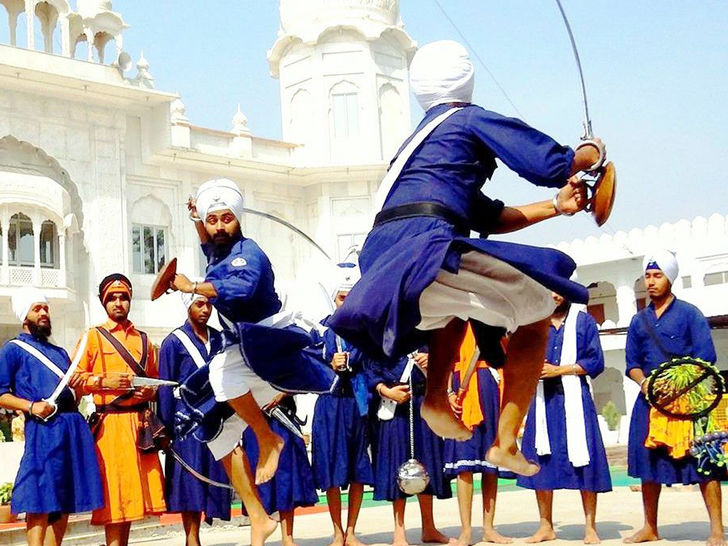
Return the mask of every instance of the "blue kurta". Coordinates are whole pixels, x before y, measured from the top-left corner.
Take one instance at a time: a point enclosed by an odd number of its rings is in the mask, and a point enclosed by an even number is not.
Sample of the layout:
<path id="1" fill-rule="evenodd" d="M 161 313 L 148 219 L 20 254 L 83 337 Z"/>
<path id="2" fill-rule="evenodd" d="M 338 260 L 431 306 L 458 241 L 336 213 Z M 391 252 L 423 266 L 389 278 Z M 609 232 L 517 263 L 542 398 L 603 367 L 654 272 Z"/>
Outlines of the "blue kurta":
<path id="1" fill-rule="evenodd" d="M 281 453 L 278 466 L 273 480 L 257 486 L 263 506 L 268 514 L 283 511 L 290 511 L 296 508 L 314 505 L 318 500 L 314 484 L 312 469 L 309 461 L 305 443 L 298 437 L 293 434 L 276 420 L 269 417 L 268 421 L 272 431 L 280 436 L 284 441 L 284 447 Z M 243 435 L 243 446 L 250 462 L 253 474 L 255 472 L 259 455 L 257 441 L 252 429 L 248 426 Z M 292 403 L 286 400 L 282 403 Z"/>
<path id="2" fill-rule="evenodd" d="M 369 447 L 368 402 L 367 380 L 364 370 L 365 357 L 361 352 L 339 337 L 337 346 L 337 336 L 330 328 L 323 333 L 323 360 L 330 363 L 335 353 L 341 350 L 350 353 L 348 362 L 350 371 L 338 372 L 339 380 L 337 387 L 332 393 L 320 395 L 316 401 L 312 425 L 312 460 L 315 484 L 318 489 L 324 490 L 334 487 L 346 488 L 352 483 L 373 484 L 373 470 L 368 451 Z"/>
<path id="3" fill-rule="evenodd" d="M 229 520 L 232 497 L 230 490 L 209 485 L 196 478 L 181 466 L 170 454 L 165 459 L 165 495 L 168 512 L 204 512 L 208 523 L 214 518 Z M 181 341 L 171 333 L 162 342 L 159 354 L 159 378 L 182 382 L 199 368 Z M 228 483 L 228 478 L 222 464 L 214 459 L 209 449 L 192 437 L 183 439 L 175 439 L 172 447 L 186 463 L 203 475 L 215 481 Z M 222 336 L 218 331 L 208 328 L 209 350 L 196 335 L 188 320 L 180 329 L 188 336 L 206 363 L 222 348 Z M 171 432 L 174 421 L 174 416 L 184 403 L 174 396 L 172 388 L 160 388 L 158 398 L 158 409 L 160 417 Z"/>
<path id="4" fill-rule="evenodd" d="M 267 256 L 253 240 L 242 237 L 229 248 L 219 248 L 211 244 L 202 245 L 208 264 L 205 281 L 212 283 L 218 295 L 210 300 L 218 311 L 223 328 L 226 347 L 238 345 L 246 364 L 259 376 L 278 390 L 295 394 L 309 392 L 321 393 L 331 391 L 337 380 L 334 371 L 322 362 L 320 352 L 312 347 L 314 341 L 309 333 L 295 325 L 278 328 L 256 324 L 280 311 L 281 303 L 275 291 L 273 269 Z M 187 409 L 177 412 L 176 427 L 178 435 L 185 436 L 194 432 L 198 439 L 208 441 L 219 433 L 222 421 L 233 413 L 227 405 L 216 402 L 208 379 L 210 370 L 205 366 L 191 375 L 179 391 Z"/>
<path id="5" fill-rule="evenodd" d="M 626 346 L 626 372 L 639 367 L 646 376 L 672 356 L 688 356 L 715 363 L 716 355 L 708 322 L 696 306 L 675 298 L 658 320 L 652 303 L 633 317 L 628 330 Z M 643 446 L 649 430 L 649 415 L 650 407 L 641 391 L 634 404 L 630 426 L 628 452 L 628 474 L 646 482 L 694 484 L 709 478 L 697 473 L 697 459 L 689 455 L 677 460 L 670 457 L 664 447 L 649 449 Z M 663 354 L 648 333 L 645 321 L 649 324 L 669 355 Z"/>
<path id="6" fill-rule="evenodd" d="M 391 501 L 408 497 L 399 489 L 396 478 L 398 468 L 410 458 L 410 401 L 397 405 L 393 420 L 381 421 L 375 416 L 381 399 L 378 394 L 372 400 L 371 428 L 373 432 L 372 448 L 374 468 L 374 499 Z M 435 435 L 420 415 L 420 410 L 424 397 L 425 377 L 416 366 L 412 373 L 414 409 L 414 454 L 416 459 L 423 464 L 430 476 L 430 482 L 422 494 L 436 496 L 442 499 L 451 498 L 452 494 L 449 482 L 443 471 L 444 462 L 443 457 L 444 443 L 443 439 Z M 407 359 L 400 359 L 393 368 L 390 364 L 367 360 L 366 367 L 370 388 L 374 393 L 377 384 L 383 383 L 390 387 L 397 384 L 406 365 Z"/>
<path id="7" fill-rule="evenodd" d="M 445 439 L 444 450 L 444 473 L 451 477 L 464 472 L 483 473 L 497 473 L 499 469 L 485 460 L 485 454 L 495 440 L 499 415 L 500 398 L 498 384 L 490 370 L 486 368 L 478 368 L 476 372 L 480 406 L 484 418 L 482 423 L 474 428 L 472 437 L 465 441 L 458 441 L 451 439 Z M 457 392 L 460 386 L 460 374 L 456 371 L 453 375 L 452 389 Z"/>
<path id="8" fill-rule="evenodd" d="M 461 254 L 472 250 L 490 255 L 511 265 L 547 288 L 568 297 L 570 301 L 585 303 L 588 299 L 587 289 L 568 280 L 576 266 L 572 259 L 559 251 L 509 243 L 467 238 L 468 233 L 460 232 L 445 220 L 429 217 L 415 217 L 396 220 L 379 225 L 369 233 L 359 258 L 362 277 L 352 290 L 343 305 L 334 315 L 331 325 L 334 330 L 370 355 L 377 358 L 402 356 L 427 342 L 426 334 L 416 328 L 420 321 L 419 300 L 422 293 L 434 280 L 441 269 L 454 273 L 458 271 Z M 482 233 L 491 232 L 501 213 L 504 204 L 489 199 L 480 192 L 481 188 L 494 172 L 497 158 L 533 184 L 556 188 L 566 184 L 575 153 L 517 119 L 504 117 L 471 104 L 448 118 L 433 131 L 407 161 L 384 205 L 383 211 L 399 205 L 421 202 L 436 203 L 446 207 L 467 225 Z M 418 130 L 451 106 L 439 105 L 428 110 Z"/>
<path id="9" fill-rule="evenodd" d="M 87 424 L 76 408 L 75 399 L 67 386 L 56 401 L 59 410 L 47 423 L 31 417 L 25 420 L 25 449 L 15 481 L 11 505 L 12 513 L 74 513 L 90 511 L 102 507 L 104 502 L 94 441 Z M 59 377 L 33 356 L 12 342 L 8 342 L 0 350 L 0 394 L 10 393 L 20 398 L 37 401 L 50 397 L 60 381 Z M 51 344 L 39 341 L 29 334 L 21 333 L 17 338 L 31 345 L 46 356 L 63 372 L 69 369 L 70 361 L 65 349 Z"/>
<path id="10" fill-rule="evenodd" d="M 538 456 L 536 452 L 535 400 L 530 404 L 522 442 L 522 450 L 527 459 L 537 462 L 541 467 L 539 473 L 531 477 L 518 476 L 517 482 L 519 486 L 531 489 L 542 490 L 571 489 L 596 492 L 611 491 L 612 487 L 607 459 L 599 427 L 595 405 L 585 376 L 581 376 L 581 395 L 584 413 L 585 431 L 590 463 L 582 467 L 574 467 L 569 460 L 568 451 L 563 386 L 560 378 L 543 379 L 546 416 L 551 455 Z M 604 371 L 604 359 L 596 323 L 588 313 L 579 312 L 576 324 L 577 362 L 592 379 Z M 558 329 L 550 325 L 545 361 L 559 366 L 564 334 L 564 324 Z"/>

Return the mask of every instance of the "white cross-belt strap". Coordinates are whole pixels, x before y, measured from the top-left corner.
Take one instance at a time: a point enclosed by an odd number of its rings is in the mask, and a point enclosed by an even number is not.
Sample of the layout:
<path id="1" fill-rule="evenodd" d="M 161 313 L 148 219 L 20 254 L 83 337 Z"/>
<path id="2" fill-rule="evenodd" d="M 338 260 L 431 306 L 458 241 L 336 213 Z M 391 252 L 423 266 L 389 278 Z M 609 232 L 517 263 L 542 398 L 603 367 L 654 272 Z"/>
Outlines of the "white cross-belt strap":
<path id="1" fill-rule="evenodd" d="M 455 107 L 447 110 L 432 120 L 413 136 L 411 140 L 393 162 L 390 168 L 382 180 L 375 197 L 375 201 L 373 209 L 376 213 L 381 210 L 394 184 L 408 160 L 424 140 L 428 136 L 443 122 L 454 113 L 462 109 L 462 107 Z"/>
<path id="2" fill-rule="evenodd" d="M 178 328 L 171 332 L 179 339 L 194 362 L 198 369 L 205 366 L 206 362 L 198 348 L 194 344 L 186 332 Z"/>

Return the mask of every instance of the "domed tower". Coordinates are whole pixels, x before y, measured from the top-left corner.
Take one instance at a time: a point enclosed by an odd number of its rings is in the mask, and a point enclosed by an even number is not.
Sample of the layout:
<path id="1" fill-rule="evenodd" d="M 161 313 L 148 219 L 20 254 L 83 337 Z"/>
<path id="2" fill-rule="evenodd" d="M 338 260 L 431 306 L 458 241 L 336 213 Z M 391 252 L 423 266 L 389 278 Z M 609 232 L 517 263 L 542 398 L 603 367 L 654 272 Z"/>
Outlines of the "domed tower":
<path id="1" fill-rule="evenodd" d="M 367 163 L 389 160 L 410 129 L 408 66 L 417 46 L 405 31 L 399 16 L 399 0 L 280 0 L 281 25 L 276 42 L 268 53 L 271 74 L 280 80 L 283 133 L 284 140 L 303 144 L 307 162 L 317 164 Z"/>

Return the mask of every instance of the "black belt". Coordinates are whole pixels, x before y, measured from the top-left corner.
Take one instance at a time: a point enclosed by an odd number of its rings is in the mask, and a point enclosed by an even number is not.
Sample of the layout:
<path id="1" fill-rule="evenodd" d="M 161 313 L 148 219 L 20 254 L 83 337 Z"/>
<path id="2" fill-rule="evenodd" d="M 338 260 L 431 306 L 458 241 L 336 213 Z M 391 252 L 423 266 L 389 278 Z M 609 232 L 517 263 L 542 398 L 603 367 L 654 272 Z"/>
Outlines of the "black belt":
<path id="1" fill-rule="evenodd" d="M 112 404 L 102 405 L 97 405 L 95 410 L 97 413 L 114 414 L 127 413 L 131 413 L 140 412 L 146 410 L 150 405 L 146 402 L 130 405 L 116 405 Z"/>
<path id="2" fill-rule="evenodd" d="M 417 202 L 397 206 L 381 211 L 375 216 L 374 227 L 378 226 L 385 223 L 401 219 L 419 217 L 433 217 L 441 219 L 453 225 L 458 232 L 465 234 L 470 233 L 470 226 L 469 222 L 450 209 L 440 204 L 431 202 Z"/>

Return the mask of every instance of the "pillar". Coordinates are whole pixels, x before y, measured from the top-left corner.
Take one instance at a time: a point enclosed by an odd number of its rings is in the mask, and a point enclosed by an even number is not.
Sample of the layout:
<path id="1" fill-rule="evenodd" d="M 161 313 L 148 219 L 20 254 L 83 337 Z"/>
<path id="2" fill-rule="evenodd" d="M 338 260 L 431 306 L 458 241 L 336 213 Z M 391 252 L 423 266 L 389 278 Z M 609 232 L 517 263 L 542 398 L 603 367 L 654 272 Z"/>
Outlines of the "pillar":
<path id="1" fill-rule="evenodd" d="M 617 325 L 621 327 L 624 326 L 628 326 L 632 318 L 636 312 L 636 305 L 634 287 L 626 285 L 620 285 L 616 291 L 616 300 L 618 312 L 618 320 Z"/>

